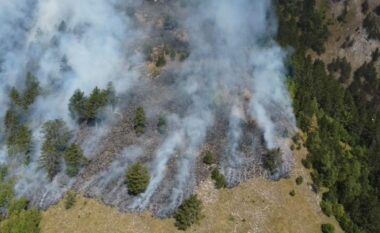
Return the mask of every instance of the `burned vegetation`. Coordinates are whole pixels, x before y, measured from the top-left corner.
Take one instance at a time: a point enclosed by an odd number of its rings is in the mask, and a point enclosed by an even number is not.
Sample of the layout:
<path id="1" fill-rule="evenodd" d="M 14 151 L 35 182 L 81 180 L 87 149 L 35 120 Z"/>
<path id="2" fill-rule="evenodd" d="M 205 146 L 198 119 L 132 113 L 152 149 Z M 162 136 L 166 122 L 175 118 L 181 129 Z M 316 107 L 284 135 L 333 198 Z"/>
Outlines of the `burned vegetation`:
<path id="1" fill-rule="evenodd" d="M 112 46 L 86 47 L 93 35 L 104 28 L 103 24 L 80 22 L 76 25 L 68 19 L 59 19 L 52 37 L 53 45 L 64 51 L 55 67 L 60 69 L 42 70 L 44 66 L 30 66 L 31 71 L 41 76 L 26 75 L 24 88 L 13 88 L 9 90 L 8 111 L 4 117 L 7 158 L 13 155 L 24 162 L 25 166 L 18 163 L 10 163 L 10 167 L 16 173 L 7 175 L 4 182 L 12 197 L 14 191 L 30 200 L 29 205 L 45 209 L 66 195 L 64 204 L 68 210 L 75 204 L 75 192 L 95 198 L 122 211 L 140 211 L 149 210 L 159 217 L 175 216 L 178 228 L 184 230 L 200 220 L 202 204 L 194 193 L 199 183 L 212 178 L 216 189 L 231 188 L 251 178 L 262 177 L 274 180 L 289 176 L 293 165 L 293 157 L 289 146 L 290 138 L 296 129 L 291 103 L 284 80 L 286 73 L 284 66 L 285 53 L 274 40 L 274 31 L 254 26 L 258 23 L 272 27 L 273 14 L 270 3 L 265 1 L 255 2 L 244 0 L 240 6 L 227 1 L 210 0 L 203 2 L 195 1 L 190 4 L 182 1 L 143 1 L 136 3 L 122 4 L 115 10 L 113 5 L 104 18 L 116 14 L 113 23 L 124 23 L 130 27 L 131 41 L 120 43 L 119 28 L 110 28 L 101 42 L 109 40 Z M 89 54 L 90 66 L 95 72 L 86 70 L 88 64 L 76 60 L 64 46 L 66 41 L 72 39 L 70 35 L 76 35 L 88 50 L 75 55 Z M 219 14 L 226 8 L 231 8 L 228 15 L 233 23 L 232 27 L 225 27 L 224 18 Z M 103 56 L 112 55 L 92 64 L 92 59 L 98 59 L 97 49 L 105 49 Z M 251 11 L 266 9 L 257 13 L 259 19 L 252 19 Z M 81 76 L 84 69 L 97 78 L 90 79 L 88 74 Z M 215 7 L 217 12 L 209 17 L 206 13 Z M 10 182 L 16 176 L 21 176 L 15 185 Z M 9 205 L 8 198 L 1 207 L 6 209 Z M 315 42 L 316 51 L 320 49 L 319 42 Z M 100 9 L 108 2 L 100 1 Z M 128 59 L 120 51 L 132 57 Z"/>

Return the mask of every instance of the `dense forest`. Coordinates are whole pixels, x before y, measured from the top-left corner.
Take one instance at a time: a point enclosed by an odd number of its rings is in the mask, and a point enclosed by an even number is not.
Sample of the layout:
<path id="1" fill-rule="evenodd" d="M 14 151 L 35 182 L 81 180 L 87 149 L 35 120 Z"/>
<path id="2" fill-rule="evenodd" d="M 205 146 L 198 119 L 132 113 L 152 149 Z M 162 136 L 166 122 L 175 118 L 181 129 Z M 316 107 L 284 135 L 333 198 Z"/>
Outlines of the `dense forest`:
<path id="1" fill-rule="evenodd" d="M 277 5 L 280 27 L 278 38 L 279 43 L 285 47 L 289 46 L 296 49 L 289 63 L 289 84 L 299 127 L 306 135 L 306 146 L 309 152 L 307 160 L 303 161 L 305 166 L 312 169 L 311 173 L 314 183 L 314 191 L 323 193 L 322 209 L 327 216 L 334 215 L 346 232 L 380 232 L 380 156 L 380 101 L 379 78 L 375 68 L 374 63 L 378 57 L 374 51 L 371 62 L 364 62 L 361 67 L 353 72 L 353 81 L 349 82 L 351 66 L 344 58 L 335 58 L 331 64 L 325 64 L 321 60 L 313 59 L 308 55 L 308 51 L 312 50 L 319 54 L 325 52 L 324 43 L 329 36 L 328 25 L 323 12 L 317 9 L 315 0 L 293 0 L 289 1 L 279 0 Z M 364 27 L 374 27 L 370 11 L 364 21 Z M 376 30 L 372 28 L 368 33 L 371 38 L 377 37 Z"/>

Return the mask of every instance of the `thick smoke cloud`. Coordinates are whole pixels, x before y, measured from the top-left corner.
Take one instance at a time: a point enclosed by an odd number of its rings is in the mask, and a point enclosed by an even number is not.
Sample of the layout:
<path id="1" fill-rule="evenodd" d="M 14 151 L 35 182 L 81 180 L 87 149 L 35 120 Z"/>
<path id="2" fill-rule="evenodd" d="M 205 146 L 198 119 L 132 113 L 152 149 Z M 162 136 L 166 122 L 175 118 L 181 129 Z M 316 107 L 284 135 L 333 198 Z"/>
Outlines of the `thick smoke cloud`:
<path id="1" fill-rule="evenodd" d="M 226 139 L 220 157 L 220 167 L 230 185 L 235 185 L 246 178 L 245 169 L 247 157 L 240 147 L 248 124 L 252 119 L 258 127 L 252 139 L 252 148 L 258 148 L 260 143 L 257 135 L 263 135 L 266 149 L 281 147 L 285 161 L 282 174 L 291 170 L 292 155 L 286 143 L 285 135 L 296 127 L 288 93 L 286 89 L 284 61 L 287 55 L 273 40 L 277 30 L 272 2 L 267 0 L 212 0 L 188 1 L 186 8 L 173 3 L 171 11 L 184 30 L 189 44 L 190 56 L 181 64 L 172 68 L 176 78 L 166 91 L 170 92 L 171 102 L 182 107 L 158 110 L 167 112 L 168 131 L 150 157 L 144 160 L 150 169 L 151 179 L 147 190 L 138 197 L 130 197 L 124 184 L 124 171 L 131 163 L 144 157 L 144 142 L 137 145 L 124 145 L 127 149 L 117 156 L 107 169 L 100 171 L 77 188 L 93 197 L 101 197 L 106 203 L 124 210 L 140 210 L 151 209 L 161 216 L 171 214 L 189 194 L 195 190 L 197 183 L 197 164 L 208 135 L 220 118 L 225 118 L 227 123 Z M 149 34 L 137 28 L 126 12 L 127 7 L 139 8 L 141 3 L 137 1 L 105 0 L 64 1 L 44 0 L 24 0 L 0 1 L 0 31 L 0 106 L 8 106 L 7 92 L 10 86 L 16 85 L 21 88 L 20 84 L 27 71 L 31 71 L 38 77 L 44 93 L 31 108 L 30 125 L 33 131 L 37 149 L 29 166 L 16 166 L 14 175 L 21 177 L 15 188 L 19 195 L 26 195 L 36 201 L 42 208 L 59 199 L 65 191 L 71 188 L 76 181 L 60 173 L 51 183 L 47 179 L 46 174 L 39 166 L 41 138 L 40 131 L 41 125 L 47 120 L 61 118 L 75 126 L 69 116 L 67 103 L 74 90 L 79 88 L 88 93 L 96 86 L 104 88 L 110 80 L 114 83 L 118 93 L 125 95 L 138 85 L 154 85 L 150 81 L 137 79 L 146 74 L 141 70 L 142 58 L 135 50 Z M 97 146 L 108 132 L 106 124 L 94 129 L 92 135 L 81 144 L 89 158 L 94 158 Z M 161 105 L 159 99 L 152 103 L 146 98 L 144 105 L 166 106 L 166 102 Z M 8 159 L 4 147 L 0 152 L 0 163 Z M 247 158 L 251 161 L 260 162 L 258 158 Z M 147 97 L 153 93 L 144 93 Z M 0 119 L 5 115 L 1 111 Z"/>
<path id="2" fill-rule="evenodd" d="M 168 162 L 179 153 L 180 157 L 173 187 L 170 187 L 170 204 L 159 210 L 159 215 L 164 215 L 176 208 L 195 186 L 196 172 L 196 162 L 208 130 L 213 126 L 214 120 L 217 115 L 218 102 L 230 113 L 228 138 L 230 143 L 226 146 L 225 159 L 222 164 L 227 179 L 232 183 L 242 181 L 242 164 L 241 153 L 238 149 L 241 142 L 242 130 L 242 123 L 249 118 L 254 119 L 263 133 L 267 148 L 271 149 L 283 146 L 285 164 L 283 172 L 288 172 L 292 162 L 291 156 L 281 138 L 287 129 L 291 131 L 295 125 L 290 99 L 286 90 L 284 62 L 286 54 L 273 40 L 276 32 L 276 26 L 271 1 L 257 1 L 241 0 L 235 1 L 221 0 L 196 1 L 188 10 L 185 25 L 189 38 L 191 55 L 180 68 L 177 84 L 181 94 L 177 99 L 189 97 L 191 103 L 188 107 L 183 117 L 178 117 L 180 122 L 158 151 L 156 165 L 153 171 L 153 180 L 144 194 L 134 202 L 132 206 L 143 208 L 148 206 L 152 197 L 163 182 L 169 182 L 164 179 Z M 248 113 L 245 114 L 243 92 L 248 92 L 251 97 L 249 101 Z"/>
<path id="3" fill-rule="evenodd" d="M 75 90 L 79 88 L 87 94 L 96 86 L 104 89 L 108 82 L 112 81 L 118 93 L 122 93 L 131 88 L 138 77 L 138 67 L 142 61 L 140 55 L 134 52 L 133 47 L 143 34 L 133 27 L 132 23 L 123 11 L 128 1 L 98 0 L 73 1 L 33 0 L 15 0 L 13 1 L 0 1 L 0 98 L 0 105 L 3 109 L 0 114 L 0 121 L 4 116 L 9 100 L 7 95 L 10 87 L 15 86 L 21 90 L 27 72 L 32 72 L 37 78 L 43 91 L 42 95 L 30 109 L 28 126 L 33 130 L 35 149 L 29 166 L 19 166 L 13 169 L 18 178 L 18 182 L 15 187 L 18 194 L 27 196 L 35 200 L 37 196 L 42 196 L 41 202 L 47 199 L 46 204 L 56 200 L 70 187 L 73 182 L 62 175 L 57 176 L 51 183 L 47 180 L 46 173 L 41 169 L 39 164 L 40 148 L 42 141 L 40 132 L 42 124 L 48 120 L 60 118 L 69 123 L 71 127 L 76 127 L 68 112 L 68 105 L 69 99 Z M 92 142 L 100 137 L 99 132 L 105 133 L 105 130 L 95 130 L 93 138 L 88 139 Z M 92 150 L 84 142 L 86 149 Z M 45 203 L 41 203 L 41 207 L 46 207 Z M 1 153 L 5 154 L 5 147 Z"/>
<path id="4" fill-rule="evenodd" d="M 80 88 L 88 93 L 96 86 L 104 88 L 108 82 L 112 81 L 119 92 L 125 91 L 132 86 L 137 77 L 137 70 L 132 68 L 140 63 L 139 56 L 133 52 L 133 46 L 142 34 L 133 28 L 129 19 L 124 16 L 123 8 L 119 1 L 106 0 L 98 1 L 50 1 L 46 0 L 34 1 L 18 0 L 14 1 L 2 1 L 0 10 L 1 20 L 0 32 L 2 69 L 1 76 L 1 86 L 3 90 L 7 87 L 22 82 L 27 71 L 31 71 L 37 78 L 49 98 L 45 98 L 35 105 L 35 112 L 43 112 L 44 118 L 68 117 L 67 103 L 75 89 Z M 2 90 L 2 104 L 7 100 L 7 92 Z"/>

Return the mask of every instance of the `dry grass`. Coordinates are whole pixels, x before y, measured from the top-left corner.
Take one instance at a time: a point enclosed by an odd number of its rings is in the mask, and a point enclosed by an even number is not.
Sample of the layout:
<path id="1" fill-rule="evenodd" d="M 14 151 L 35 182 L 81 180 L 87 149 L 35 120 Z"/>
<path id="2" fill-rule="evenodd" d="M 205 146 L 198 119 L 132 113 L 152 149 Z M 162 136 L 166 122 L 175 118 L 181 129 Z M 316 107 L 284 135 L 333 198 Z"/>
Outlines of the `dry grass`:
<path id="1" fill-rule="evenodd" d="M 197 191 L 204 204 L 204 217 L 200 224 L 192 227 L 188 232 L 211 233 L 233 232 L 278 233 L 313 233 L 320 232 L 320 224 L 330 222 L 338 228 L 338 232 L 342 232 L 334 219 L 326 217 L 320 210 L 318 196 L 312 192 L 309 185 L 310 177 L 307 170 L 301 166 L 301 158 L 306 154 L 306 150 L 296 151 L 296 166 L 290 179 L 273 182 L 262 179 L 254 179 L 243 184 L 236 188 L 228 190 L 215 190 L 211 181 L 204 182 Z M 161 233 L 178 232 L 174 226 L 174 219 L 159 220 L 153 217 L 148 213 L 138 215 L 121 213 L 94 200 L 80 197 L 71 210 L 65 210 L 62 202 L 43 213 L 43 219 L 41 224 L 42 232 L 47 233 L 67 232 L 96 233 L 110 232 L 137 233 L 141 232 L 148 233 Z M 300 175 L 304 177 L 304 184 L 297 186 L 294 179 Z M 292 198 L 289 194 L 290 190 L 295 190 L 296 195 Z"/>
<path id="2" fill-rule="evenodd" d="M 159 232 L 175 232 L 173 227 L 174 223 L 173 219 L 162 220 L 151 217 L 148 213 L 140 214 L 127 214 L 121 213 L 115 209 L 106 206 L 93 199 L 88 199 L 81 197 L 77 199 L 75 206 L 68 210 L 65 210 L 62 202 L 43 213 L 43 218 L 41 224 L 42 232 L 67 233 L 72 233 L 76 232 L 85 233 L 95 233 L 99 232 L 110 233 L 136 233 Z"/>

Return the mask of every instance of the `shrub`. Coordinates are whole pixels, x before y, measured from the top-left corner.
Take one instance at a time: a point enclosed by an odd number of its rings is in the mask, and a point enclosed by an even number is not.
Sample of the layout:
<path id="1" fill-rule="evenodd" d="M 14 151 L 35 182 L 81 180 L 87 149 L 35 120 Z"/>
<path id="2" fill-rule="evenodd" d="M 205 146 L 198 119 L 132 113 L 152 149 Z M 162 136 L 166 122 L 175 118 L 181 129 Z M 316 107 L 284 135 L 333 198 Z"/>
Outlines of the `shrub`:
<path id="1" fill-rule="evenodd" d="M 6 208 L 9 204 L 14 196 L 13 184 L 10 182 L 0 182 L 0 208 Z"/>
<path id="2" fill-rule="evenodd" d="M 269 170 L 272 175 L 278 171 L 282 165 L 283 162 L 281 154 L 281 150 L 278 148 L 276 149 L 270 150 L 264 158 L 264 167 Z"/>
<path id="3" fill-rule="evenodd" d="M 335 231 L 335 229 L 333 225 L 331 224 L 323 224 L 322 223 L 321 228 L 322 233 L 334 233 Z"/>
<path id="4" fill-rule="evenodd" d="M 219 189 L 227 187 L 227 183 L 224 175 L 220 173 L 218 169 L 216 167 L 212 172 L 211 177 L 214 181 L 215 182 L 215 186 L 218 190 Z"/>
<path id="5" fill-rule="evenodd" d="M 320 205 L 323 212 L 326 216 L 330 217 L 332 214 L 333 216 L 332 203 L 328 201 L 322 200 Z"/>
<path id="6" fill-rule="evenodd" d="M 64 204 L 65 209 L 69 209 L 74 206 L 74 205 L 76 201 L 76 193 L 73 191 L 68 191 L 65 197 Z"/>
<path id="7" fill-rule="evenodd" d="M 207 165 L 211 165 L 215 163 L 215 158 L 212 152 L 210 151 L 206 151 L 204 156 L 203 159 L 203 163 Z"/>
<path id="8" fill-rule="evenodd" d="M 39 227 L 41 219 L 41 215 L 39 211 L 36 209 L 33 209 L 29 210 L 22 210 L 21 212 L 11 215 L 10 218 L 1 223 L 0 228 L 0 233 L 39 233 L 40 231 L 40 227 Z"/>
<path id="9" fill-rule="evenodd" d="M 19 199 L 13 199 L 10 204 L 8 208 L 8 214 L 10 215 L 17 214 L 24 210 L 26 210 L 29 202 L 26 198 L 22 197 Z"/>
<path id="10" fill-rule="evenodd" d="M 344 206 L 341 204 L 335 203 L 332 205 L 332 209 L 334 216 L 338 218 L 338 219 L 344 216 L 345 214 Z"/>
<path id="11" fill-rule="evenodd" d="M 6 176 L 8 175 L 8 167 L 5 165 L 0 165 L 0 183 L 4 181 Z"/>
<path id="12" fill-rule="evenodd" d="M 303 182 L 303 178 L 304 177 L 300 176 L 296 178 L 296 183 L 297 185 L 301 185 Z"/>
<path id="13" fill-rule="evenodd" d="M 189 228 L 192 225 L 199 222 L 201 218 L 202 203 L 201 202 L 197 197 L 196 195 L 191 195 L 188 199 L 183 202 L 176 212 L 175 217 L 176 222 L 175 224 L 177 228 L 181 230 L 185 230 Z"/>
<path id="14" fill-rule="evenodd" d="M 144 108 L 140 106 L 136 109 L 134 123 L 134 127 L 136 134 L 143 134 L 145 132 L 146 124 L 146 118 Z"/>
<path id="15" fill-rule="evenodd" d="M 137 195 L 144 192 L 149 184 L 150 178 L 148 169 L 140 163 L 136 163 L 134 164 L 128 168 L 126 175 L 126 181 L 128 189 L 129 194 L 133 195 Z"/>
<path id="16" fill-rule="evenodd" d="M 294 197 L 296 193 L 295 194 L 295 190 L 293 190 L 289 192 L 289 195 L 293 197 Z"/>

